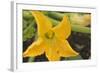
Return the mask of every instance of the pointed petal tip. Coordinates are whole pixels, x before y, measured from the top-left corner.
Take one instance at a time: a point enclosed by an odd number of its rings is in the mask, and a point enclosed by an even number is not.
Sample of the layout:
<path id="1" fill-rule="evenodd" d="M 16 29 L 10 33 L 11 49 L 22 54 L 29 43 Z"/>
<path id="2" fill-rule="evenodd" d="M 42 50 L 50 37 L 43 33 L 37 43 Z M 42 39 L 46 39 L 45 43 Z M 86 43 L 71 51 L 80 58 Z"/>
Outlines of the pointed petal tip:
<path id="1" fill-rule="evenodd" d="M 63 19 L 62 20 L 58 25 L 53 28 L 53 31 L 57 34 L 55 35 L 59 38 L 65 39 L 64 40 L 68 38 L 70 36 L 71 32 L 71 25 L 69 20 L 67 16 L 63 16 Z M 62 36 L 62 34 L 63 34 L 63 35 Z"/>
<path id="2" fill-rule="evenodd" d="M 46 32 L 52 28 L 52 23 L 48 18 L 46 15 L 39 11 L 32 11 L 32 15 L 35 19 L 37 26 L 38 35 L 43 36 Z"/>
<path id="3" fill-rule="evenodd" d="M 33 15 L 41 12 L 39 11 L 32 11 L 32 15 L 35 16 Z"/>
<path id="4" fill-rule="evenodd" d="M 25 51 L 22 55 L 24 58 L 27 57 L 27 53 Z"/>
<path id="5" fill-rule="evenodd" d="M 73 52 L 72 56 L 76 56 L 80 54 L 79 53 L 73 50 Z"/>
<path id="6" fill-rule="evenodd" d="M 77 52 L 75 52 L 76 57 L 78 55 L 80 54 Z"/>
<path id="7" fill-rule="evenodd" d="M 63 20 L 64 19 L 68 20 L 68 16 L 64 15 L 66 16 L 63 16 Z"/>

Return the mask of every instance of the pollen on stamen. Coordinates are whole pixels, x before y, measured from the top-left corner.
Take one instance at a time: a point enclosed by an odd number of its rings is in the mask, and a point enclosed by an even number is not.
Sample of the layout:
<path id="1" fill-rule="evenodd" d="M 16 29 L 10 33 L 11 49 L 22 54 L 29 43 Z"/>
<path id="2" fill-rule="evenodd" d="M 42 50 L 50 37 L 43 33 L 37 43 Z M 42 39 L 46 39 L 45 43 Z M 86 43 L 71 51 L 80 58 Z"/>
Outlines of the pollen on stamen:
<path id="1" fill-rule="evenodd" d="M 55 33 L 54 32 L 50 30 L 51 31 L 48 31 L 45 35 L 46 38 L 51 39 L 54 37 Z"/>

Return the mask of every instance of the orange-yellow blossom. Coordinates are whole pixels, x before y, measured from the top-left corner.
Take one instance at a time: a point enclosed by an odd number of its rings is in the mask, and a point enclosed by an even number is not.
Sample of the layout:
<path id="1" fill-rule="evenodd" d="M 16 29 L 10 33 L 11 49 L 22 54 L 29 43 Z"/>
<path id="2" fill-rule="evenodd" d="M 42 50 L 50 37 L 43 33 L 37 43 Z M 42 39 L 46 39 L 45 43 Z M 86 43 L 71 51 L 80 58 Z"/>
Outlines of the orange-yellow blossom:
<path id="1" fill-rule="evenodd" d="M 34 57 L 45 53 L 45 54 L 49 61 L 59 61 L 60 59 L 60 57 L 66 57 L 77 56 L 78 54 L 77 52 L 73 50 L 66 39 L 70 36 L 71 32 L 71 26 L 69 21 L 67 17 L 68 16 L 64 16 L 62 20 L 59 24 L 54 27 L 53 28 L 52 24 L 48 18 L 49 17 L 47 17 L 41 12 L 37 11 L 33 11 L 32 14 L 34 17 L 37 23 L 37 27 L 38 31 L 37 30 L 38 34 L 38 39 L 30 45 L 27 49 L 23 54 L 23 57 Z"/>

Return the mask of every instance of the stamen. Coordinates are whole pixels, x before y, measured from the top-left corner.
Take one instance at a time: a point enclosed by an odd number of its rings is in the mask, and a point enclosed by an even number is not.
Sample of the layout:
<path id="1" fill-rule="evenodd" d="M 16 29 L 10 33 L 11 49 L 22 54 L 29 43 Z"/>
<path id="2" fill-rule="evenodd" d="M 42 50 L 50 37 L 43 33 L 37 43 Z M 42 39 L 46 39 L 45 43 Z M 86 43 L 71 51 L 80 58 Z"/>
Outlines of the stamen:
<path id="1" fill-rule="evenodd" d="M 45 34 L 46 38 L 51 39 L 54 37 L 55 33 L 54 32 L 50 30 L 51 31 L 49 31 Z"/>

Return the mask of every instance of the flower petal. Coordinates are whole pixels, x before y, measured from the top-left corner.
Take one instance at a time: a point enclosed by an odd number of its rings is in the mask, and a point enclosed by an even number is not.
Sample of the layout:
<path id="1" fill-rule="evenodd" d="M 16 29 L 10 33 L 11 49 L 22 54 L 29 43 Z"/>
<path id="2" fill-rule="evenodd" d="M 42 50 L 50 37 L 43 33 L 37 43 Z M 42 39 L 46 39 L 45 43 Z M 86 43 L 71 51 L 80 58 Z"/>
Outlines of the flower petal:
<path id="1" fill-rule="evenodd" d="M 52 25 L 48 18 L 43 14 L 42 13 L 42 12 L 37 11 L 33 11 L 32 14 L 34 16 L 37 23 L 38 31 L 38 35 L 41 36 L 45 34 L 50 28 L 51 30 Z"/>
<path id="2" fill-rule="evenodd" d="M 45 51 L 46 57 L 47 57 L 49 61 L 59 61 L 60 59 L 60 57 L 59 52 L 57 46 L 59 45 L 56 45 L 56 40 L 51 40 L 53 41 L 46 42 L 45 45 Z"/>
<path id="3" fill-rule="evenodd" d="M 44 53 L 44 49 L 43 46 L 44 46 L 41 39 L 36 40 L 38 41 L 32 43 L 23 54 L 23 57 L 32 57 L 40 55 Z"/>
<path id="4" fill-rule="evenodd" d="M 59 61 L 60 59 L 59 53 L 56 51 L 55 52 L 55 48 L 45 48 L 46 50 L 45 49 L 46 57 L 47 57 L 49 61 Z"/>
<path id="5" fill-rule="evenodd" d="M 61 24 L 59 24 L 53 28 L 54 31 L 57 37 L 64 39 L 68 38 L 71 33 L 71 27 L 70 23 L 68 19 L 68 17 L 64 16 L 62 21 L 59 23 Z"/>
<path id="6" fill-rule="evenodd" d="M 57 45 L 59 45 L 59 49 L 60 53 L 59 51 L 60 56 L 64 57 L 77 56 L 79 54 L 77 52 L 72 49 L 68 42 L 69 41 L 64 40 L 60 40 L 60 43 Z"/>

